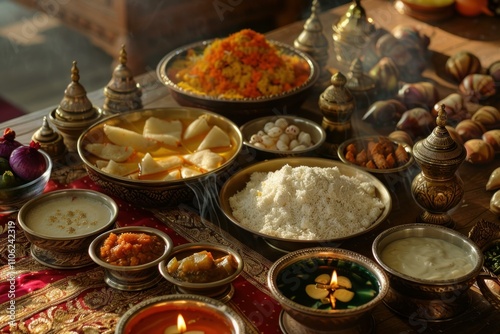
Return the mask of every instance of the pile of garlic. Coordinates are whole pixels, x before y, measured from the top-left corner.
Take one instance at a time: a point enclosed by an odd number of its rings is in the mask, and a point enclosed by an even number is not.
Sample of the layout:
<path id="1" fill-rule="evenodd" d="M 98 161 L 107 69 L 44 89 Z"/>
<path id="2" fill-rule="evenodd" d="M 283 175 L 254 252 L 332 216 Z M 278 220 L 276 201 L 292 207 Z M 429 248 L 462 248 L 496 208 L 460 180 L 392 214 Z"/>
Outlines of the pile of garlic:
<path id="1" fill-rule="evenodd" d="M 314 145 L 310 134 L 301 130 L 296 124 L 291 124 L 284 118 L 279 118 L 272 122 L 267 122 L 264 126 L 264 128 L 251 136 L 249 142 L 252 145 L 259 148 L 282 151 L 299 151 L 304 150 Z"/>

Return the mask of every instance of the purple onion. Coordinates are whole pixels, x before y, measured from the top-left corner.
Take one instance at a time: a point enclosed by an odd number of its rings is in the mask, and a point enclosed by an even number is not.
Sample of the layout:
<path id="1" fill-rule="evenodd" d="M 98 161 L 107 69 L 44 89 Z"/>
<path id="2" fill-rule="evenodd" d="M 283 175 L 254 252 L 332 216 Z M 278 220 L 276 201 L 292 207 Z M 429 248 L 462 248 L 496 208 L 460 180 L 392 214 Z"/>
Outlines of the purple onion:
<path id="1" fill-rule="evenodd" d="M 15 136 L 16 136 L 15 132 L 11 129 L 7 127 L 4 131 L 4 135 L 0 139 L 0 157 L 5 157 L 3 158 L 9 159 L 10 156 L 13 150 L 23 145 L 21 143 L 15 140 Z"/>
<path id="2" fill-rule="evenodd" d="M 47 165 L 46 161 L 44 157 L 38 150 L 40 148 L 40 144 L 32 140 L 29 146 L 21 146 L 15 149 L 11 154 L 9 159 L 9 163 L 13 171 L 17 176 L 25 181 L 30 181 L 35 179 L 42 175 L 46 171 Z"/>

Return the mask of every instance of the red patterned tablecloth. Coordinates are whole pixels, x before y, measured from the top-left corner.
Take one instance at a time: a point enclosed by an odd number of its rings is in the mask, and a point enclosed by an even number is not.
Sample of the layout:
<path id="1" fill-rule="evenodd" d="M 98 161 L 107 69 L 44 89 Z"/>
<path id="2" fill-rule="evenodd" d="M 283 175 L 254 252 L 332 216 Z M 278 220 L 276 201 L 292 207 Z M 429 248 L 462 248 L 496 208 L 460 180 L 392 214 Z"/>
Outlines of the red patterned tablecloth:
<path id="1" fill-rule="evenodd" d="M 29 244 L 22 230 L 17 226 L 15 214 L 0 217 L 0 263 L 0 328 L 2 333 L 113 333 L 117 322 L 122 314 L 135 304 L 148 298 L 175 293 L 173 285 L 164 279 L 154 287 L 143 291 L 135 292 L 120 291 L 107 286 L 104 282 L 104 272 L 100 267 L 94 266 L 71 270 L 62 270 L 49 268 L 35 261 L 29 254 Z M 236 249 L 244 259 L 244 271 L 233 283 L 235 290 L 234 296 L 229 303 L 234 310 L 240 314 L 245 323 L 247 333 L 281 333 L 279 326 L 280 305 L 271 297 L 266 285 L 267 272 L 271 263 L 255 251 L 244 245 L 213 223 L 200 218 L 197 212 L 188 206 L 181 206 L 170 209 L 144 209 L 115 198 L 120 208 L 116 226 L 144 225 L 157 228 L 167 233 L 176 245 L 188 242 L 208 241 L 226 245 Z M 45 191 L 65 188 L 79 188 L 100 190 L 88 177 L 84 176 L 69 184 L 51 180 Z M 11 256 L 9 261 L 8 253 L 15 251 L 15 261 Z M 60 181 L 71 176 L 58 177 Z M 15 242 L 9 244 L 9 238 Z"/>

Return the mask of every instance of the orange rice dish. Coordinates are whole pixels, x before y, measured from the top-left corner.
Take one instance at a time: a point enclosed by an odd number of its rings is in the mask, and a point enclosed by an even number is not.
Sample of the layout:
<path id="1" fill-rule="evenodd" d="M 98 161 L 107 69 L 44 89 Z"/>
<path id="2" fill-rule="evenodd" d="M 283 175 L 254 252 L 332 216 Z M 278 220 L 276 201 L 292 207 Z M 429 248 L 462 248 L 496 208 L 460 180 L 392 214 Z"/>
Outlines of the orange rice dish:
<path id="1" fill-rule="evenodd" d="M 203 95 L 233 99 L 256 98 L 281 94 L 300 86 L 306 82 L 310 74 L 309 64 L 298 56 L 288 55 L 282 53 L 261 34 L 249 29 L 245 29 L 224 39 L 217 39 L 207 46 L 202 55 L 196 54 L 193 49 L 188 51 L 188 62 L 187 67 L 180 70 L 177 74 L 178 86 L 188 91 Z"/>

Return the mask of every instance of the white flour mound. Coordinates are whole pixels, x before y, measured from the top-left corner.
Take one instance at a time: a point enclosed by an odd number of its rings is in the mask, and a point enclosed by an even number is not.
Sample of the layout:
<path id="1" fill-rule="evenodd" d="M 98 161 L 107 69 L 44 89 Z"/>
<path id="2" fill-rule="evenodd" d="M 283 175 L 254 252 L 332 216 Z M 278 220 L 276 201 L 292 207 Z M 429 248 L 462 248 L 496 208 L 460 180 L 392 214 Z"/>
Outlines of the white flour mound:
<path id="1" fill-rule="evenodd" d="M 342 175 L 336 167 L 323 168 L 302 166 L 296 168 L 286 165 L 274 172 L 257 172 L 252 174 L 245 188 L 231 197 L 229 201 L 234 217 L 246 228 L 271 236 L 288 239 L 313 240 L 332 239 L 351 235 L 365 230 L 377 219 L 384 209 L 384 204 L 376 195 L 376 188 L 370 183 L 361 181 L 353 177 Z"/>

